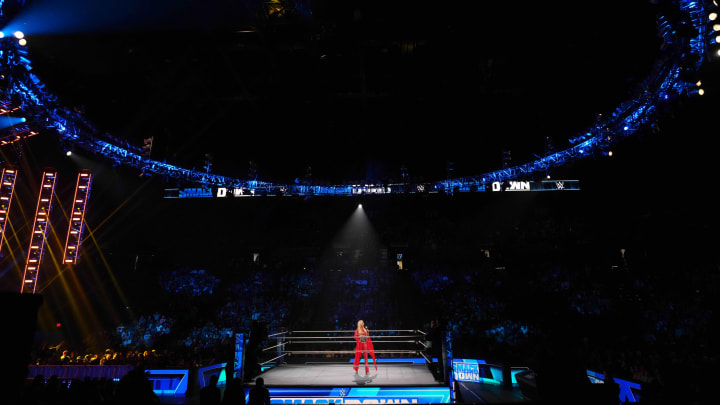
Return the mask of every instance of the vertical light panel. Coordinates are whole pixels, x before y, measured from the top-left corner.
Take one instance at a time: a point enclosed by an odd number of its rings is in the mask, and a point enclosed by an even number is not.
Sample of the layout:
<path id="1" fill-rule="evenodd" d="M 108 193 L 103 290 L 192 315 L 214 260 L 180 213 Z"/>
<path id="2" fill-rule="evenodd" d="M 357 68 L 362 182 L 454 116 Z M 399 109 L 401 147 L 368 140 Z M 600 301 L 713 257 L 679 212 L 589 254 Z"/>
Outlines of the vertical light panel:
<path id="1" fill-rule="evenodd" d="M 63 263 L 70 264 L 75 264 L 78 260 L 84 225 L 84 219 L 86 207 L 91 187 L 92 177 L 89 172 L 81 172 L 78 175 L 70 218 L 68 232 L 64 252 Z"/>
<path id="2" fill-rule="evenodd" d="M 42 261 L 46 239 L 46 234 L 49 226 L 50 214 L 54 194 L 56 179 L 56 172 L 44 171 L 42 179 L 31 237 L 30 246 L 27 256 L 23 280 L 21 287 L 21 292 L 26 293 L 35 293 L 39 274 L 40 265 Z"/>
<path id="3" fill-rule="evenodd" d="M 0 186 L 0 251 L 2 248 L 10 209 L 13 197 L 16 177 L 18 171 L 10 169 L 2 169 L 0 176 L 1 185 Z"/>

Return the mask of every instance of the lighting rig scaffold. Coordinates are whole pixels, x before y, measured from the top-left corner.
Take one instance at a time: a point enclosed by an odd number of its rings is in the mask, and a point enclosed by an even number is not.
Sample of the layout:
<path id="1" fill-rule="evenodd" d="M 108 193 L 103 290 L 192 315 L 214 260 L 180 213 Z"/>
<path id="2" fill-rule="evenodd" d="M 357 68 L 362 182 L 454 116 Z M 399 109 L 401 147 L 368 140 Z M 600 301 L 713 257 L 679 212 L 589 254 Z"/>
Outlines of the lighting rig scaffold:
<path id="1" fill-rule="evenodd" d="M 45 247 L 47 231 L 50 225 L 50 214 L 54 197 L 57 174 L 55 171 L 45 171 L 43 174 L 34 221 L 32 229 L 30 245 L 27 256 L 24 274 L 21 286 L 21 292 L 32 293 L 36 292 L 40 266 L 42 261 Z"/>
<path id="2" fill-rule="evenodd" d="M 34 131 L 27 125 L 20 126 L 16 126 L 8 130 L 4 134 L 0 135 L 0 146 L 2 146 L 20 141 L 20 140 L 25 139 L 38 135 L 38 131 Z"/>
<path id="3" fill-rule="evenodd" d="M 0 116 L 1 116 L 12 113 L 16 111 L 20 110 L 20 107 L 11 103 L 6 101 L 0 100 Z"/>
<path id="4" fill-rule="evenodd" d="M 91 187 L 92 179 L 91 173 L 87 172 L 82 172 L 78 174 L 70 217 L 66 242 L 64 252 L 63 263 L 68 264 L 76 264 L 79 257 L 79 253 L 83 234 L 85 213 Z"/>
<path id="5" fill-rule="evenodd" d="M 659 15 L 657 22 L 658 33 L 663 41 L 661 56 L 646 79 L 637 87 L 633 98 L 623 103 L 610 114 L 606 114 L 593 126 L 570 138 L 565 147 L 529 162 L 473 176 L 423 183 L 406 183 L 401 187 L 392 187 L 391 193 L 421 192 L 430 190 L 449 193 L 478 191 L 486 188 L 478 186 L 507 181 L 527 179 L 578 160 L 600 155 L 610 156 L 612 145 L 651 126 L 672 103 L 685 97 L 705 94 L 697 77 L 705 59 L 720 57 L 720 24 L 717 20 L 718 10 L 717 0 L 670 0 L 663 9 L 675 15 Z M 33 73 L 27 50 L 27 40 L 20 31 L 0 39 L 3 51 L 0 57 L 0 76 L 5 82 L 4 90 L 0 94 L 0 100 L 21 100 L 23 111 L 29 119 L 56 134 L 62 142 L 85 150 L 119 164 L 135 167 L 146 174 L 154 174 L 205 187 L 219 187 L 244 190 L 251 195 L 358 195 L 351 185 L 317 186 L 310 184 L 276 184 L 254 180 L 234 178 L 180 167 L 144 156 L 141 149 L 104 135 L 81 115 L 61 105 L 56 97 L 47 90 L 43 82 Z M 0 106 L 9 103 L 0 101 Z"/>
<path id="6" fill-rule="evenodd" d="M 7 224 L 9 220 L 9 214 L 12 203 L 17 175 L 17 171 L 13 169 L 7 169 L 3 168 L 0 177 L 1 184 L 0 185 L 0 251 L 2 250 Z"/>

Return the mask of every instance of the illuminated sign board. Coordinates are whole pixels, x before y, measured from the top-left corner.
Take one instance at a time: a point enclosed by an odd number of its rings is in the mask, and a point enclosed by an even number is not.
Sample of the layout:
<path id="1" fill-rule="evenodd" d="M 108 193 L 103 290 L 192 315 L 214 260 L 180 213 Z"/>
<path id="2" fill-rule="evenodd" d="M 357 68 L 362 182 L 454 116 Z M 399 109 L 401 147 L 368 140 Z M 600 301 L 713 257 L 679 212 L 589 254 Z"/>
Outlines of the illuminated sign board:
<path id="1" fill-rule="evenodd" d="M 241 187 L 235 188 L 217 187 L 171 188 L 165 189 L 165 199 L 209 198 L 234 198 L 264 196 L 318 195 L 337 196 L 383 195 L 413 193 L 438 193 L 443 191 L 448 193 L 461 192 L 527 192 L 550 191 L 575 191 L 580 190 L 579 180 L 545 180 L 543 181 L 520 181 L 496 182 L 480 184 L 457 183 L 437 184 L 430 183 L 409 185 L 405 184 L 383 185 L 315 186 L 272 186 L 263 188 Z"/>
<path id="2" fill-rule="evenodd" d="M 639 402 L 640 398 L 641 385 L 633 382 L 617 378 L 613 378 L 614 382 L 619 385 L 619 399 L 621 403 L 632 402 Z M 601 373 L 595 372 L 587 369 L 587 375 L 591 383 L 596 384 L 605 384 L 605 376 Z"/>
<path id="3" fill-rule="evenodd" d="M 506 183 L 504 191 L 529 191 L 531 190 L 530 186 L 531 182 L 527 181 L 511 181 Z M 503 187 L 503 184 L 499 182 L 493 182 L 492 185 L 492 191 L 502 191 Z"/>
<path id="4" fill-rule="evenodd" d="M 352 195 L 376 194 L 388 194 L 392 193 L 392 188 L 388 187 L 378 186 L 373 185 L 371 186 L 353 186 L 352 191 Z"/>
<path id="5" fill-rule="evenodd" d="M 490 189 L 494 192 L 520 192 L 543 191 L 580 191 L 579 180 L 548 180 L 539 182 L 527 181 L 509 181 L 504 183 L 498 182 L 492 182 Z"/>
<path id="6" fill-rule="evenodd" d="M 332 388 L 278 388 L 268 387 L 271 399 L 271 404 L 407 404 L 430 403 L 450 403 L 450 387 L 364 387 L 352 388 L 348 387 Z M 250 389 L 245 388 L 247 402 Z"/>
<path id="7" fill-rule="evenodd" d="M 200 368 L 198 368 L 198 373 L 197 377 L 200 388 L 204 387 L 209 386 L 210 382 L 212 376 L 218 376 L 217 386 L 222 387 L 226 385 L 226 372 L 225 370 L 227 363 L 220 363 Z"/>
<path id="8" fill-rule="evenodd" d="M 174 189 L 165 189 L 165 198 L 179 198 L 183 199 L 190 198 L 213 198 L 213 192 L 211 189 L 201 188 L 178 188 Z"/>
<path id="9" fill-rule="evenodd" d="M 235 333 L 235 350 L 233 370 L 233 378 L 242 378 L 243 374 L 244 350 L 245 342 L 243 333 Z"/>
<path id="10" fill-rule="evenodd" d="M 471 382 L 480 383 L 480 377 L 479 362 L 483 362 L 480 364 L 485 364 L 485 362 L 481 360 L 480 361 L 472 359 L 453 359 L 452 369 L 454 379 L 461 382 Z"/>
<path id="11" fill-rule="evenodd" d="M 494 385 L 501 385 L 503 381 L 502 367 L 498 365 L 488 364 L 485 360 L 467 359 L 453 359 L 452 368 L 454 380 L 464 382 L 470 382 Z M 528 370 L 524 367 L 511 367 L 511 382 L 513 386 L 517 386 L 516 374 Z"/>
<path id="12" fill-rule="evenodd" d="M 188 389 L 189 370 L 185 369 L 174 370 L 160 369 L 148 369 L 146 372 L 148 378 L 156 395 L 163 396 L 184 397 Z"/>

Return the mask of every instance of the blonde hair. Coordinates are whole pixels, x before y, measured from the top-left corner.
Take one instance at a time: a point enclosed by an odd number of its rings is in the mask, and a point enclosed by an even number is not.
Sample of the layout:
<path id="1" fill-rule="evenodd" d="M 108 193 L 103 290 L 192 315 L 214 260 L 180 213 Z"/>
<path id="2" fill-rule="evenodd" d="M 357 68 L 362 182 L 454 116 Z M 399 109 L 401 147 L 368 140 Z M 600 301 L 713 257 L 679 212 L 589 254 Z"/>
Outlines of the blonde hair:
<path id="1" fill-rule="evenodd" d="M 363 320 L 358 320 L 357 327 L 358 330 L 362 329 L 364 331 L 368 330 L 366 328 Z"/>

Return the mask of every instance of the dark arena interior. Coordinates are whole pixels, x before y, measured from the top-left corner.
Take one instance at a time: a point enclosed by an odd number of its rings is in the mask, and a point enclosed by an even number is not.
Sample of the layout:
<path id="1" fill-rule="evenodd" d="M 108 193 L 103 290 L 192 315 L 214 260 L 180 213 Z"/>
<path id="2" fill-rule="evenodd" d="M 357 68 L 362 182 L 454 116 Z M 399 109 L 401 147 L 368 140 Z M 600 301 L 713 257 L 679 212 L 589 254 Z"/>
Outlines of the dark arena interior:
<path id="1" fill-rule="evenodd" d="M 720 8 L 715 0 L 656 0 L 585 2 L 451 2 L 292 0 L 0 0 L 0 349 L 0 403 L 12 405 L 271 404 L 394 403 L 717 404 L 718 326 L 720 278 L 717 143 L 720 102 Z"/>

